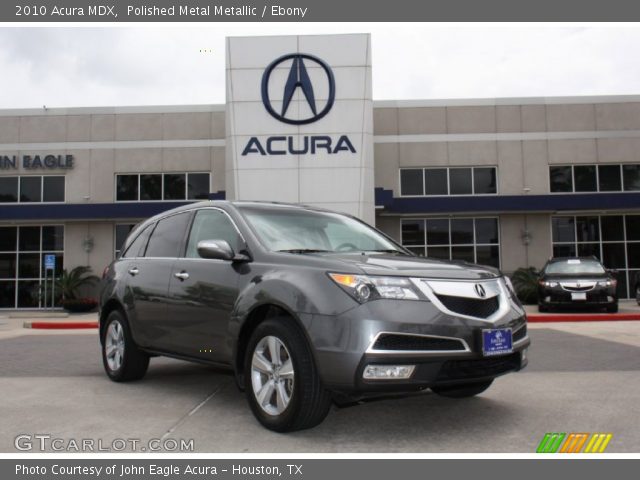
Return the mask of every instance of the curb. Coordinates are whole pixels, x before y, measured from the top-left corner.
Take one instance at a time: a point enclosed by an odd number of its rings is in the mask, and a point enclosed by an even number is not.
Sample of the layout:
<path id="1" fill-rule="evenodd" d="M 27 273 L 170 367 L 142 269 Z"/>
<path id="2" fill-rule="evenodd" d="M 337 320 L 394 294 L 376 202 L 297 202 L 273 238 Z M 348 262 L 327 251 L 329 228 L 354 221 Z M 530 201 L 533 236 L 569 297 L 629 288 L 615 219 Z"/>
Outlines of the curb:
<path id="1" fill-rule="evenodd" d="M 527 317 L 528 322 L 533 323 L 568 322 L 587 322 L 610 321 L 640 321 L 640 313 L 624 313 L 620 314 L 528 314 Z"/>
<path id="2" fill-rule="evenodd" d="M 91 329 L 98 328 L 98 322 L 39 322 L 24 322 L 23 326 L 24 328 L 39 329 L 57 330 L 58 329 Z"/>

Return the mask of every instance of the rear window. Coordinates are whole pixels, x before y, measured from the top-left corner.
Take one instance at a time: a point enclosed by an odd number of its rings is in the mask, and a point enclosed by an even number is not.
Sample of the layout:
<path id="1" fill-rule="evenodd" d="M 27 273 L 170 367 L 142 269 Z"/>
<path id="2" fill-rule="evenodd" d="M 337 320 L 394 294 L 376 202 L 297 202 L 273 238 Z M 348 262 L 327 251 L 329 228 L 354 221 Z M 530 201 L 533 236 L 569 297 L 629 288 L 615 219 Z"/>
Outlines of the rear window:
<path id="1" fill-rule="evenodd" d="M 565 261 L 555 262 L 548 264 L 545 270 L 545 274 L 560 274 L 564 275 L 579 274 L 601 274 L 605 273 L 605 270 L 601 264 L 594 260 L 570 259 Z"/>

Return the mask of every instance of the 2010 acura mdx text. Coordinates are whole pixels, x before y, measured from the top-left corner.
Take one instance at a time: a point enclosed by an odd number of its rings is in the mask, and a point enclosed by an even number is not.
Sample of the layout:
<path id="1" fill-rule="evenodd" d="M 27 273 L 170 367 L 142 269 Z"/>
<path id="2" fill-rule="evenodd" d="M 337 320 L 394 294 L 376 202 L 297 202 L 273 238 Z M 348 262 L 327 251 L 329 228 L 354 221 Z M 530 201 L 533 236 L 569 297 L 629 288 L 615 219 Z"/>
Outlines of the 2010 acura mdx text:
<path id="1" fill-rule="evenodd" d="M 508 279 L 494 268 L 417 257 L 382 233 L 351 216 L 303 206 L 270 203 L 209 201 L 181 207 L 144 221 L 131 232 L 122 250 L 123 254 L 105 270 L 101 288 L 100 335 L 105 371 L 114 382 L 141 379 L 147 370 L 150 356 L 161 355 L 231 367 L 240 388 L 245 390 L 252 412 L 265 427 L 280 432 L 314 427 L 326 417 L 332 403 L 348 403 L 391 393 L 405 394 L 428 389 L 448 397 L 469 397 L 485 391 L 497 376 L 522 369 L 527 363 L 526 353 L 529 342 L 525 313 Z"/>

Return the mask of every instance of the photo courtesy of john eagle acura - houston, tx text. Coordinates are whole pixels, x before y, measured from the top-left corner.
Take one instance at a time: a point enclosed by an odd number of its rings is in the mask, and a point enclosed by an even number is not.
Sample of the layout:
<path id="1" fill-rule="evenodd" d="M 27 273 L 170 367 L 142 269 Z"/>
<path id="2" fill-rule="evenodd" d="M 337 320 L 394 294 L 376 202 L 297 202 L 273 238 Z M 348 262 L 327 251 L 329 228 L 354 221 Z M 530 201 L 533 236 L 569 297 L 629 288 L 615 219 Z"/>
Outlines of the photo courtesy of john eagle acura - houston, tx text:
<path id="1" fill-rule="evenodd" d="M 135 226 L 119 249 L 119 257 L 104 271 L 100 296 L 100 337 L 106 374 L 116 382 L 143 378 L 151 357 L 161 355 L 230 367 L 256 418 L 269 430 L 291 431 L 314 427 L 326 417 L 332 403 L 347 404 L 391 394 L 416 393 L 426 389 L 449 398 L 471 397 L 488 389 L 496 377 L 523 369 L 527 363 L 528 338 L 525 313 L 508 278 L 493 266 L 419 256 L 367 222 L 375 222 L 373 190 L 373 141 L 369 36 L 339 36 L 340 44 L 353 58 L 333 56 L 335 66 L 324 60 L 326 45 L 320 37 L 275 37 L 263 40 L 238 38 L 228 40 L 228 92 L 226 146 L 226 199 L 189 203 L 161 212 Z M 338 172 L 341 194 L 331 186 Z"/>

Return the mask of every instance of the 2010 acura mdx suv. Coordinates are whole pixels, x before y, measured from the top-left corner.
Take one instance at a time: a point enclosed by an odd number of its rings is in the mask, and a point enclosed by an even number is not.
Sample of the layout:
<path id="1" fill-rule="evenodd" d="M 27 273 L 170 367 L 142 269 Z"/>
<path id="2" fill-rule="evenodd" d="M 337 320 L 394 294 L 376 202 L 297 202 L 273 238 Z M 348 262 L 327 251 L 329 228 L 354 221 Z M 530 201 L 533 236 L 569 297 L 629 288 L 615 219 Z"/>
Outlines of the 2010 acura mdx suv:
<path id="1" fill-rule="evenodd" d="M 508 279 L 496 269 L 469 264 L 440 261 L 415 256 L 387 236 L 353 217 L 316 208 L 274 203 L 213 201 L 193 204 L 165 212 L 138 225 L 127 238 L 120 257 L 105 270 L 101 287 L 100 334 L 104 367 L 112 381 L 127 381 L 144 377 L 151 355 L 161 355 L 231 367 L 239 386 L 245 390 L 253 413 L 266 428 L 282 432 L 313 427 L 325 418 L 333 401 L 341 404 L 393 393 L 417 392 L 427 388 L 447 397 L 469 397 L 485 391 L 497 376 L 522 369 L 527 363 L 526 353 L 529 342 L 525 313 Z"/>

